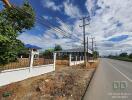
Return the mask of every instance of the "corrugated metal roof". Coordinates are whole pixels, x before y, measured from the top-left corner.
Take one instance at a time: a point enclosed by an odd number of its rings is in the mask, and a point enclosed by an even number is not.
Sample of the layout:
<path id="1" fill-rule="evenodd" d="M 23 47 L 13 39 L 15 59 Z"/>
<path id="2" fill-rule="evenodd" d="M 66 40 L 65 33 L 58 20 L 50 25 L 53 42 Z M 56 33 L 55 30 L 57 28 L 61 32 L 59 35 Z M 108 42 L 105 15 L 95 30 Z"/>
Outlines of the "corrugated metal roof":
<path id="1" fill-rule="evenodd" d="M 29 44 L 25 44 L 25 47 L 31 49 L 42 49 L 40 47 L 33 45 Z"/>
<path id="2" fill-rule="evenodd" d="M 61 52 L 65 52 L 63 53 L 68 52 L 66 53 L 75 52 L 84 52 L 84 49 L 82 48 L 73 48 L 75 49 L 70 49 L 59 51 L 55 51 L 56 53 L 59 52 L 57 53 Z M 88 52 L 91 54 L 92 54 L 92 52 L 89 48 Z M 86 51 L 87 51 L 87 50 L 86 49 Z"/>

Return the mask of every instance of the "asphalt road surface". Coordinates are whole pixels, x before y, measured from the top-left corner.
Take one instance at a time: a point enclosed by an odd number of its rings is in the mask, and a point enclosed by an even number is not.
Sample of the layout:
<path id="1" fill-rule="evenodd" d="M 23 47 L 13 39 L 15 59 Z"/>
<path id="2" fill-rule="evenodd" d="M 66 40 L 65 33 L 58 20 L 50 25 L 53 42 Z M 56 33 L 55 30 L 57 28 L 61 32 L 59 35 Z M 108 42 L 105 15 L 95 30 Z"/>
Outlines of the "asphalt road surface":
<path id="1" fill-rule="evenodd" d="M 84 97 L 84 100 L 132 100 L 132 63 L 130 62 L 128 62 L 116 60 L 102 58 L 101 60 L 100 58 L 100 64 L 96 71 L 96 72 L 90 84 L 89 88 L 88 88 Z"/>

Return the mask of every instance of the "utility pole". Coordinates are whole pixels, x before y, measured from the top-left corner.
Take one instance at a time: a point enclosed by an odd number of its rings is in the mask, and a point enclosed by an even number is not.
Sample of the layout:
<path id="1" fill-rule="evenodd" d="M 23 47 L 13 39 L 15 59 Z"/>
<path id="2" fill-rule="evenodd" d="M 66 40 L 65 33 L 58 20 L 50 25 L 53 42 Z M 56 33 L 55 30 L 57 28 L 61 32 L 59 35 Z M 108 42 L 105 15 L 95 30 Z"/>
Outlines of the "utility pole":
<path id="1" fill-rule="evenodd" d="M 91 38 L 92 42 L 91 41 L 92 45 L 92 52 L 94 52 L 94 44 L 95 40 L 94 42 L 95 37 L 93 37 Z"/>
<path id="2" fill-rule="evenodd" d="M 90 24 L 86 24 L 85 20 L 86 22 L 86 18 L 89 22 L 90 18 L 91 17 L 83 17 L 79 20 L 82 20 L 82 23 L 83 25 L 79 27 L 83 27 L 83 38 L 84 42 L 83 40 L 84 44 L 83 42 L 84 46 L 84 59 L 85 67 L 87 63 L 86 50 L 86 45 L 85 42 L 86 44 L 85 38 L 85 34 L 86 36 L 85 31 L 85 27 Z"/>
<path id="3" fill-rule="evenodd" d="M 95 56 L 96 60 L 98 57 L 98 51 L 97 44 L 95 42 L 95 46 L 96 56 L 95 54 L 96 58 Z"/>
<path id="4" fill-rule="evenodd" d="M 5 5 L 7 7 L 11 7 L 11 5 L 8 0 L 2 0 L 2 1 Z"/>
<path id="5" fill-rule="evenodd" d="M 87 37 L 87 62 L 89 59 L 89 48 L 88 39 L 88 35 Z"/>
<path id="6" fill-rule="evenodd" d="M 91 41 L 92 45 L 92 54 L 94 54 L 94 44 L 95 40 L 94 42 L 95 37 L 93 37 L 91 38 L 92 42 Z M 94 55 L 93 56 L 94 58 Z"/>

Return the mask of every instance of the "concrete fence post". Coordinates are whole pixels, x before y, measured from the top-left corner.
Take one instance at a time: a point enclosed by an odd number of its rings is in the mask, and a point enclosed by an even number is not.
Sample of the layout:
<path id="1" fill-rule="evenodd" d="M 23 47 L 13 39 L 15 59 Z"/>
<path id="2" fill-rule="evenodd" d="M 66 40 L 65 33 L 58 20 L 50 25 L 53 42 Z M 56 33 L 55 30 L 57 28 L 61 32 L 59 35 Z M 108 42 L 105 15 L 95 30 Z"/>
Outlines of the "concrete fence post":
<path id="1" fill-rule="evenodd" d="M 83 60 L 85 63 L 84 59 L 84 55 L 83 58 Z"/>
<path id="2" fill-rule="evenodd" d="M 69 66 L 71 66 L 71 54 L 69 54 Z"/>
<path id="3" fill-rule="evenodd" d="M 80 55 L 80 62 L 82 60 Z"/>
<path id="4" fill-rule="evenodd" d="M 74 65 L 76 65 L 76 57 L 74 56 L 75 61 L 74 59 Z"/>
<path id="5" fill-rule="evenodd" d="M 29 68 L 30 66 L 30 73 L 32 70 L 33 66 L 34 54 L 33 49 L 31 49 L 30 54 L 30 63 Z"/>
<path id="6" fill-rule="evenodd" d="M 76 57 L 76 66 L 77 64 L 77 55 Z"/>
<path id="7" fill-rule="evenodd" d="M 55 71 L 56 61 L 56 53 L 53 54 L 54 58 L 54 63 L 53 67 Z"/>

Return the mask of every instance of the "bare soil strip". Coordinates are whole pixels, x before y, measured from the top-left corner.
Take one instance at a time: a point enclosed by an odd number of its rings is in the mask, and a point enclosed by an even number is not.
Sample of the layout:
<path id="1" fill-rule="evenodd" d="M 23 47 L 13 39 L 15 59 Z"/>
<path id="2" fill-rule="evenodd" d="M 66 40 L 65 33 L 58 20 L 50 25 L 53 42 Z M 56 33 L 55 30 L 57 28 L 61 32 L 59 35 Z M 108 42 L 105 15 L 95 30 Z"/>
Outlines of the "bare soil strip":
<path id="1" fill-rule="evenodd" d="M 64 65 L 61 69 L 60 67 L 54 72 L 42 75 L 24 80 L 25 81 L 18 82 L 2 87 L 0 87 L 0 100 L 81 100 L 85 92 L 88 85 L 95 70 L 95 66 L 97 66 L 97 64 L 94 64 L 94 67 L 90 68 L 84 68 L 84 66 L 82 65 L 75 66 L 69 67 L 64 67 Z"/>

